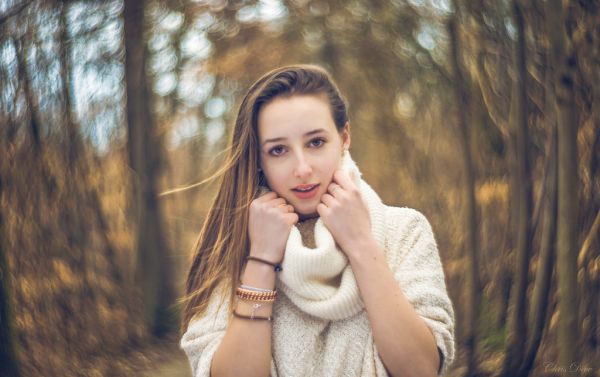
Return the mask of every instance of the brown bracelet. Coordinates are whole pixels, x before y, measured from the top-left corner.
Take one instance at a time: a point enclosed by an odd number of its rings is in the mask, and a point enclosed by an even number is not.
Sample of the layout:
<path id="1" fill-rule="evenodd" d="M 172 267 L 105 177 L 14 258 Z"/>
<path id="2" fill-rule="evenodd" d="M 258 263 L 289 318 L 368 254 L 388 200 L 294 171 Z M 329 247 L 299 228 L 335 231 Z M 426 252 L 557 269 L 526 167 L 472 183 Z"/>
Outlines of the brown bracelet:
<path id="1" fill-rule="evenodd" d="M 282 271 L 282 267 L 280 263 L 276 263 L 268 261 L 267 260 L 252 256 L 247 256 L 246 259 L 248 260 L 252 260 L 266 264 L 270 265 L 274 267 L 274 271 L 277 272 Z"/>
<path id="2" fill-rule="evenodd" d="M 254 320 L 261 320 L 272 321 L 274 317 L 270 316 L 266 317 L 262 316 L 248 316 L 240 314 L 235 311 L 233 311 L 233 315 L 236 317 L 243 319 Z"/>

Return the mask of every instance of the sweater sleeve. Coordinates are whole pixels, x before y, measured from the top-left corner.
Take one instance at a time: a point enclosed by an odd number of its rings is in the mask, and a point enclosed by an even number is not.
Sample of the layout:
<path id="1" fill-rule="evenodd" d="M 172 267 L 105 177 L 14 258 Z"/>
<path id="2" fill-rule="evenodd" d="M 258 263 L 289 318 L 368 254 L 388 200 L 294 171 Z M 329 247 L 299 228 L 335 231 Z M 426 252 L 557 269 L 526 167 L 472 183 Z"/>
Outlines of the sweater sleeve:
<path id="1" fill-rule="evenodd" d="M 211 297 L 206 311 L 203 316 L 193 318 L 190 322 L 186 331 L 183 335 L 180 341 L 180 346 L 185 352 L 188 358 L 191 368 L 193 377 L 209 377 L 211 365 L 213 357 L 225 334 L 228 321 L 228 314 L 229 306 L 228 299 L 220 293 L 219 287 L 217 287 Z"/>
<path id="2" fill-rule="evenodd" d="M 414 209 L 390 207 L 394 212 L 388 219 L 388 246 L 391 253 L 388 258 L 396 280 L 416 311 L 433 333 L 440 357 L 438 376 L 443 376 L 454 359 L 455 350 L 454 337 L 454 312 L 452 303 L 447 292 L 444 273 L 435 238 L 431 226 L 424 215 Z"/>

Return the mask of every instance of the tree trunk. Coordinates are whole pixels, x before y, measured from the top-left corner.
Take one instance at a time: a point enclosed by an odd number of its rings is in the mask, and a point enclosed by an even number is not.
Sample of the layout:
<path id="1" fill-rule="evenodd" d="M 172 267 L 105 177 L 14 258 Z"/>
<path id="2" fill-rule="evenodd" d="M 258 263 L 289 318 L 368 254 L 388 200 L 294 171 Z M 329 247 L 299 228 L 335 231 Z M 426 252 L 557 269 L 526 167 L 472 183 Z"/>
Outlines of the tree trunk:
<path id="1" fill-rule="evenodd" d="M 128 0 L 124 2 L 125 58 L 125 66 L 127 101 L 128 145 L 129 161 L 134 174 L 133 193 L 137 226 L 137 260 L 135 280 L 142 293 L 144 322 L 148 331 L 157 336 L 163 336 L 172 326 L 176 326 L 176 318 L 168 313 L 173 298 L 166 244 L 162 230 L 161 213 L 157 195 L 158 175 L 162 144 L 156 131 L 150 108 L 151 99 L 146 76 L 146 48 L 144 20 L 145 1 Z"/>
<path id="2" fill-rule="evenodd" d="M 561 367 L 567 368 L 573 363 L 578 363 L 578 336 L 579 332 L 578 321 L 578 299 L 577 268 L 578 238 L 578 194 L 577 135 L 577 113 L 574 100 L 574 87 L 573 72 L 575 61 L 568 43 L 561 0 L 547 0 L 545 6 L 551 58 L 555 74 L 554 85 L 558 118 L 558 201 L 557 248 L 558 306 L 559 313 L 558 326 L 558 362 Z"/>
<path id="3" fill-rule="evenodd" d="M 4 231 L 4 215 L 0 210 L 0 363 L 1 367 L 0 372 L 0 376 L 13 377 L 19 376 L 18 365 L 15 350 L 15 341 L 13 337 L 12 321 L 13 319 L 11 311 L 12 306 L 10 284 L 10 276 L 8 270 L 8 265 L 4 245 L 6 245 Z M 0 170 L 0 202 L 3 195 L 3 170 Z M 4 152 L 4 147 L 2 144 L 0 152 L 0 159 L 5 161 L 7 157 Z"/>
<path id="4" fill-rule="evenodd" d="M 23 37 L 14 39 L 14 43 L 16 52 L 17 72 L 19 78 L 23 86 L 23 89 L 29 110 L 30 116 L 28 129 L 31 137 L 34 155 L 37 157 L 39 155 L 41 146 L 41 137 L 40 132 L 41 122 L 38 115 L 37 106 L 34 102 L 33 98 L 34 96 L 32 92 L 26 61 L 24 54 L 26 54 Z"/>
<path id="5" fill-rule="evenodd" d="M 511 300 L 509 309 L 508 328 L 506 354 L 502 371 L 503 376 L 514 376 L 522 363 L 525 350 L 525 343 L 527 338 L 526 307 L 530 252 L 532 244 L 531 229 L 532 196 L 531 191 L 530 165 L 528 153 L 529 142 L 528 137 L 527 81 L 525 29 L 522 10 L 518 0 L 513 1 L 514 18 L 518 36 L 516 47 L 516 75 L 514 84 L 513 109 L 513 128 L 515 132 L 515 144 L 516 174 L 512 182 L 515 188 L 517 208 L 516 216 L 517 236 L 515 267 L 515 277 L 511 291 Z"/>
<path id="6" fill-rule="evenodd" d="M 589 214 L 581 214 L 584 219 L 591 214 L 596 213 L 595 217 L 580 250 L 578 258 L 578 269 L 583 269 L 586 287 L 582 305 L 583 312 L 582 321 L 582 341 L 594 351 L 598 346 L 598 333 L 600 325 L 598 323 L 598 315 L 600 290 L 600 191 L 593 187 L 600 187 L 600 85 L 595 84 L 592 88 L 593 103 L 591 103 L 592 109 L 592 121 L 594 125 L 594 130 L 591 147 L 592 152 L 588 162 L 588 174 L 591 179 L 589 186 L 589 193 L 584 194 L 590 204 L 586 207 Z M 593 61 L 600 62 L 600 28 L 596 28 L 592 35 L 592 51 Z M 591 75 L 592 82 L 600 83 L 600 68 L 596 66 Z"/>
<path id="7" fill-rule="evenodd" d="M 593 349 L 597 347 L 596 331 L 597 315 L 596 311 L 598 292 L 598 269 L 596 265 L 595 267 L 597 255 L 591 252 L 593 248 L 594 243 L 598 241 L 598 235 L 600 231 L 600 210 L 598 210 L 583 242 L 578 255 L 578 270 L 582 272 L 584 289 L 581 290 L 582 294 L 580 305 L 580 323 L 582 323 L 582 344 L 588 345 Z"/>
<path id="8" fill-rule="evenodd" d="M 468 375 L 473 376 L 477 374 L 477 327 L 479 323 L 479 317 L 481 297 L 481 285 L 479 273 L 479 233 L 475 192 L 475 176 L 471 153 L 471 142 L 468 115 L 470 115 L 470 104 L 469 91 L 460 57 L 461 50 L 459 33 L 457 29 L 456 14 L 450 20 L 448 26 L 451 43 L 452 64 L 454 75 L 454 88 L 456 100 L 456 109 L 461 147 L 462 164 L 465 174 L 464 189 L 463 193 L 466 205 L 465 218 L 467 237 L 467 252 L 468 258 L 464 258 L 468 262 L 466 283 L 468 293 L 466 309 L 467 317 L 465 322 L 467 326 L 465 333 Z"/>
<path id="9" fill-rule="evenodd" d="M 72 69 L 71 62 L 69 58 L 69 51 L 68 47 L 69 43 L 67 12 L 69 2 L 64 2 L 60 4 L 60 19 L 59 28 L 60 38 L 59 45 L 60 77 L 63 90 L 63 99 L 62 97 L 65 132 L 67 148 L 65 149 L 67 166 L 70 172 L 73 172 L 74 165 L 78 162 L 86 162 L 85 158 L 82 158 L 83 141 L 79 129 L 78 125 L 72 115 L 72 96 L 73 90 L 72 85 L 74 81 L 72 77 Z"/>
<path id="10" fill-rule="evenodd" d="M 532 302 L 529 317 L 529 326 L 530 332 L 527 341 L 526 353 L 523 364 L 518 374 L 520 376 L 527 376 L 534 363 L 542 337 L 543 331 L 547 322 L 548 313 L 549 299 L 555 255 L 556 226 L 557 218 L 557 175 L 556 162 L 557 164 L 556 128 L 553 128 L 548 156 L 548 173 L 546 183 L 548 200 L 543 219 L 543 225 L 541 247 L 538 260 L 535 282 L 532 295 Z M 541 203 L 544 198 L 540 198 Z M 546 122 L 553 124 L 553 122 Z"/>

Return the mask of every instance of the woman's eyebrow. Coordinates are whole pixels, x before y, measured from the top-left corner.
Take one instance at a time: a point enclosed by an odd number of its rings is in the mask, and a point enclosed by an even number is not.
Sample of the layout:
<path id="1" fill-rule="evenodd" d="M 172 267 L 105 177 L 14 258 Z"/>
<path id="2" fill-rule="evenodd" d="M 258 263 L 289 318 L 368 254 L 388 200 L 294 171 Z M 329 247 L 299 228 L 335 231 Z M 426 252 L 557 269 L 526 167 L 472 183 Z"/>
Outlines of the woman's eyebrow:
<path id="1" fill-rule="evenodd" d="M 322 128 L 319 128 L 308 132 L 303 135 L 305 137 L 322 132 L 326 132 L 326 130 Z M 264 145 L 270 142 L 274 142 L 286 140 L 286 138 L 284 137 L 276 137 L 278 138 L 273 138 L 265 140 L 263 143 L 263 145 Z"/>

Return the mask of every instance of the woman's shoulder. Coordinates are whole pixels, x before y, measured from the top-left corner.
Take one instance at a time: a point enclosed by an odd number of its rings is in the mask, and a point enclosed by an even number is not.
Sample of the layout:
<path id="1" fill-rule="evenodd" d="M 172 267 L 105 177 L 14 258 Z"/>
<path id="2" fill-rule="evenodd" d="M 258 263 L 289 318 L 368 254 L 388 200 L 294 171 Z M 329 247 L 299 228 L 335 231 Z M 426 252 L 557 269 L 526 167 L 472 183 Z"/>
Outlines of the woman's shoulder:
<path id="1" fill-rule="evenodd" d="M 425 230 L 430 230 L 431 226 L 426 216 L 421 212 L 413 208 L 407 207 L 400 207 L 385 205 L 385 213 L 386 229 L 388 232 L 401 233 Z"/>
<path id="2" fill-rule="evenodd" d="M 422 250 L 421 244 L 428 247 L 433 245 L 437 253 L 437 247 L 432 228 L 426 216 L 421 212 L 413 208 L 389 206 L 386 205 L 385 212 L 385 219 L 386 239 L 385 243 L 386 253 L 389 259 L 398 263 L 409 254 L 418 254 L 427 250 Z"/>

